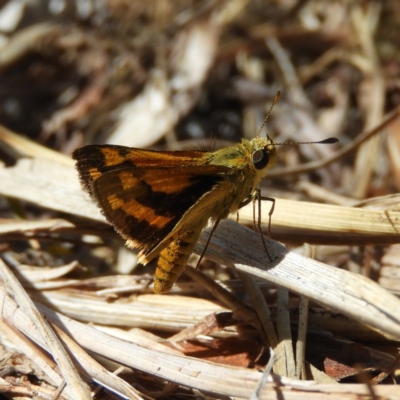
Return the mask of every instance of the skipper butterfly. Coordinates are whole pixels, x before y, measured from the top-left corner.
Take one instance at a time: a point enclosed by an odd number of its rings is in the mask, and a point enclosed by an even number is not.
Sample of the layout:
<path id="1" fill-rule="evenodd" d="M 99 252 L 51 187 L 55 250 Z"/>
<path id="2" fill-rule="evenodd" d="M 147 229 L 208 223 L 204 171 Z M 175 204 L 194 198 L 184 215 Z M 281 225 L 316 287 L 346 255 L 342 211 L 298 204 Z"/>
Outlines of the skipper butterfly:
<path id="1" fill-rule="evenodd" d="M 126 241 L 128 247 L 140 249 L 138 261 L 144 265 L 158 256 L 158 265 L 155 273 L 154 292 L 159 293 L 166 292 L 172 287 L 184 268 L 204 227 L 210 219 L 216 224 L 256 198 L 260 199 L 258 185 L 276 161 L 276 146 L 270 138 L 260 138 L 261 127 L 258 136 L 251 140 L 242 139 L 241 143 L 212 152 L 196 151 L 155 151 L 112 145 L 90 145 L 77 149 L 73 154 L 82 184 L 96 201 L 106 218 Z M 328 139 L 318 143 L 333 143 L 336 139 Z"/>

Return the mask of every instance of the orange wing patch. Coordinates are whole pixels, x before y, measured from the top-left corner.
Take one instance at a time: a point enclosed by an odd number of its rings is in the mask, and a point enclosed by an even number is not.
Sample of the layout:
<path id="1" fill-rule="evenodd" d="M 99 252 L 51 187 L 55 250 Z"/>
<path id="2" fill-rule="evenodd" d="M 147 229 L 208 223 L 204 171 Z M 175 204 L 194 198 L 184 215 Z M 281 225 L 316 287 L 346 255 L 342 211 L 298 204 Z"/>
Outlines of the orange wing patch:
<path id="1" fill-rule="evenodd" d="M 191 176 L 186 173 L 183 169 L 177 173 L 177 171 L 172 169 L 169 171 L 165 171 L 157 169 L 150 169 L 146 170 L 142 178 L 150 187 L 153 192 L 162 192 L 166 194 L 173 194 L 178 193 L 191 186 L 192 184 L 191 179 L 190 181 Z"/>
<path id="2" fill-rule="evenodd" d="M 171 221 L 174 217 L 168 217 L 156 214 L 154 208 L 148 207 L 145 206 L 134 199 L 133 198 L 127 201 L 122 200 L 114 194 L 107 197 L 107 199 L 110 206 L 114 211 L 118 209 L 122 209 L 126 214 L 133 217 L 137 220 L 142 221 L 146 221 L 149 225 L 154 226 L 158 228 L 162 228 Z"/>
<path id="3" fill-rule="evenodd" d="M 102 155 L 103 153 L 104 159 L 104 165 L 108 167 L 110 167 L 118 165 L 123 164 L 127 159 L 126 155 L 121 152 L 118 148 L 119 147 L 106 146 L 108 147 L 102 147 L 101 150 Z"/>
<path id="4" fill-rule="evenodd" d="M 140 178 L 134 174 L 133 174 L 131 170 L 121 170 L 118 175 L 121 186 L 123 190 L 129 190 L 134 188 L 138 186 L 142 180 L 141 176 Z"/>

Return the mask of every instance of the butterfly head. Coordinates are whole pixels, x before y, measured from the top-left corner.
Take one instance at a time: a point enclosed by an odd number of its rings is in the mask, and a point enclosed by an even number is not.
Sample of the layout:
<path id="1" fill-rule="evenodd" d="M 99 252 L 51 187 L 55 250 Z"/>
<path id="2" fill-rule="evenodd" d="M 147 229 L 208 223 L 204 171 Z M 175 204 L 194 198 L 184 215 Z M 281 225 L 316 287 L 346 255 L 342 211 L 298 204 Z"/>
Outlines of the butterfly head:
<path id="1" fill-rule="evenodd" d="M 256 173 L 260 178 L 264 178 L 266 176 L 268 169 L 272 167 L 276 163 L 277 157 L 276 148 L 274 142 L 268 136 L 267 139 L 258 136 L 251 141 L 251 145 L 252 149 L 251 159 L 254 169 Z"/>

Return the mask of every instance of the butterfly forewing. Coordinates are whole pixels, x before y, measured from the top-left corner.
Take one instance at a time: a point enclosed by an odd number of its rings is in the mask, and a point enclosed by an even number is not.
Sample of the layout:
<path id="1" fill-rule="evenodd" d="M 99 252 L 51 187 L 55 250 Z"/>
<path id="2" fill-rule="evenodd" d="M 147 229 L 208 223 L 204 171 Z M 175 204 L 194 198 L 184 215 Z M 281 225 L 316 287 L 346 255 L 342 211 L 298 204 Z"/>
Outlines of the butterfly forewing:
<path id="1" fill-rule="evenodd" d="M 73 157 L 77 162 L 77 167 L 82 181 L 85 186 L 93 179 L 90 172 L 96 169 L 101 174 L 113 169 L 115 166 L 124 167 L 140 167 L 144 168 L 151 167 L 177 167 L 198 165 L 199 158 L 203 158 L 205 152 L 197 151 L 190 152 L 186 151 L 164 152 L 131 148 L 122 146 L 110 145 L 88 145 L 74 151 Z"/>

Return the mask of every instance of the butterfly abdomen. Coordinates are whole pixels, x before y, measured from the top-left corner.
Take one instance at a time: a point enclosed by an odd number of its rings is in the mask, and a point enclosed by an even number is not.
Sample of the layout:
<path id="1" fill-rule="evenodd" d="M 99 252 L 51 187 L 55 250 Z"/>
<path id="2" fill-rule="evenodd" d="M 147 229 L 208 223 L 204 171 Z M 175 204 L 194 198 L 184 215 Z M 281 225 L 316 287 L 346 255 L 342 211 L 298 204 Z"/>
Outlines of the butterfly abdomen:
<path id="1" fill-rule="evenodd" d="M 186 265 L 188 260 L 191 255 L 201 233 L 201 229 L 185 232 L 177 237 L 166 247 L 160 253 L 157 266 L 155 273 L 154 292 L 157 293 L 163 293 L 168 291 L 174 284 Z"/>

